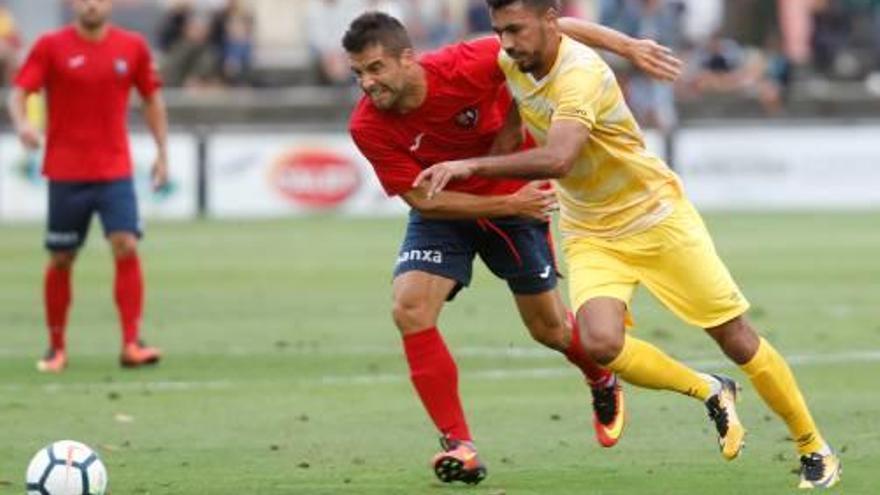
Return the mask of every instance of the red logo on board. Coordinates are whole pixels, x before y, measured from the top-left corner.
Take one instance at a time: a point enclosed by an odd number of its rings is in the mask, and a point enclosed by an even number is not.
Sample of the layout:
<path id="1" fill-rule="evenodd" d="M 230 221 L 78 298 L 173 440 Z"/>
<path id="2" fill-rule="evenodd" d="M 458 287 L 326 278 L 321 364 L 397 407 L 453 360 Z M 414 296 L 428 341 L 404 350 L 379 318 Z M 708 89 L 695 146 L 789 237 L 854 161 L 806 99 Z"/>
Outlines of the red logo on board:
<path id="1" fill-rule="evenodd" d="M 271 180 L 275 187 L 284 197 L 293 202 L 304 206 L 318 208 L 331 208 L 337 206 L 352 196 L 360 185 L 361 179 L 357 166 L 349 157 L 330 150 L 318 149 L 297 149 L 285 153 L 276 158 Z"/>

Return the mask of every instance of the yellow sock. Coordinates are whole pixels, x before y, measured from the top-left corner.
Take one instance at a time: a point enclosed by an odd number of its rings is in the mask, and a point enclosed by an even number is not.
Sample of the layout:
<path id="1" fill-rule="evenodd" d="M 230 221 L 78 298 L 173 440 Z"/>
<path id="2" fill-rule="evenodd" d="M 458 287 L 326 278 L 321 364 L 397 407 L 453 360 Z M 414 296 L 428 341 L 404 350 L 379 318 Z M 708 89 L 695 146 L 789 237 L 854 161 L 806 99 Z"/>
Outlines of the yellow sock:
<path id="1" fill-rule="evenodd" d="M 607 367 L 628 383 L 645 388 L 669 390 L 676 391 L 705 401 L 711 394 L 710 385 L 702 376 L 649 343 L 626 335 L 622 351 Z"/>
<path id="2" fill-rule="evenodd" d="M 755 356 L 740 368 L 746 373 L 753 385 L 765 402 L 787 425 L 801 455 L 819 451 L 826 445 L 819 432 L 809 411 L 791 370 L 783 358 L 770 344 L 762 338 Z"/>

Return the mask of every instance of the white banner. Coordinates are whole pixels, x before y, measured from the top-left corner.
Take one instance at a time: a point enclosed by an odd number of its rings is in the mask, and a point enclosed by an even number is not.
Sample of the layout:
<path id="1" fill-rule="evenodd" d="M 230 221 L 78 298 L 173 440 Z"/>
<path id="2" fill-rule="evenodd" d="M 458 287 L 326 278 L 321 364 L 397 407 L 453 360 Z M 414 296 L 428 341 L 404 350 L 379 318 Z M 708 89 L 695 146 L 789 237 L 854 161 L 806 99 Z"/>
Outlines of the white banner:
<path id="1" fill-rule="evenodd" d="M 331 211 L 349 215 L 399 215 L 408 211 L 408 206 L 398 198 L 388 198 L 381 187 L 369 162 L 362 156 L 346 133 L 303 134 L 278 132 L 266 134 L 220 132 L 209 138 L 208 209 L 210 216 L 225 218 L 238 218 L 295 215 Z M 646 139 L 649 149 L 663 157 L 664 142 L 658 133 L 648 133 Z"/>
<path id="2" fill-rule="evenodd" d="M 779 128 L 773 127 L 686 129 L 678 132 L 675 168 L 682 177 L 688 194 L 698 206 L 725 209 L 817 209 L 868 208 L 880 206 L 880 126 L 852 126 L 848 127 L 799 127 Z"/>
<path id="3" fill-rule="evenodd" d="M 387 197 L 376 179 L 371 166 L 361 155 L 345 133 L 310 134 L 281 133 L 261 134 L 220 132 L 209 137 L 208 190 L 208 211 L 211 216 L 225 218 L 297 215 L 320 212 L 338 212 L 351 215 L 377 215 L 400 214 L 408 209 L 401 199 Z"/>
<path id="4" fill-rule="evenodd" d="M 197 180 L 197 147 L 195 138 L 185 134 L 169 136 L 168 146 L 170 175 L 168 187 L 158 192 L 151 191 L 149 174 L 155 157 L 155 146 L 150 134 L 133 134 L 129 140 L 135 169 L 135 180 L 141 216 L 147 219 L 193 219 L 197 212 L 196 186 Z M 0 138 L 0 221 L 44 220 L 47 208 L 47 189 L 45 179 L 41 176 L 42 152 L 29 153 L 24 150 L 16 137 L 7 135 Z"/>

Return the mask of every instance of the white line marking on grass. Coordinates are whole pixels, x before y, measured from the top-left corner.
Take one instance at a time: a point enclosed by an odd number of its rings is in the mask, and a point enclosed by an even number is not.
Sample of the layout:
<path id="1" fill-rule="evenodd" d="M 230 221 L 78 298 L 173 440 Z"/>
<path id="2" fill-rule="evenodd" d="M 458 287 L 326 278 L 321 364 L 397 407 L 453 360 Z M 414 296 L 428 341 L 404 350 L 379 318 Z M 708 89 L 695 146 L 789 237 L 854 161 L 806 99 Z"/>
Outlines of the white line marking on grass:
<path id="1" fill-rule="evenodd" d="M 494 369 L 462 373 L 463 379 L 497 381 L 516 379 L 546 379 L 576 376 L 576 371 L 571 367 L 546 367 L 544 368 L 507 369 Z M 880 362 L 880 350 L 870 350 L 868 351 L 850 351 L 822 354 L 792 354 L 785 357 L 791 365 L 802 366 L 813 366 L 827 364 L 866 363 Z M 327 385 L 367 385 L 402 382 L 407 380 L 407 376 L 400 374 L 362 374 L 353 375 L 326 376 L 313 381 Z M 737 367 L 734 363 L 728 360 L 708 359 L 699 360 L 684 360 L 687 364 L 701 371 L 709 371 Z"/>
<path id="2" fill-rule="evenodd" d="M 48 393 L 76 391 L 133 391 L 170 392 L 198 390 L 218 390 L 253 386 L 255 382 L 273 383 L 269 380 L 244 381 L 224 379 L 220 380 L 192 381 L 92 382 L 67 383 L 55 382 L 42 384 L 36 383 L 8 383 L 0 385 L 0 390 L 9 392 L 38 389 Z M 570 366 L 552 367 L 491 369 L 462 373 L 462 378 L 468 380 L 500 381 L 518 379 L 552 379 L 577 376 L 577 372 Z M 792 354 L 785 357 L 789 363 L 796 366 L 809 366 L 880 362 L 880 350 L 864 350 L 820 354 L 814 353 Z M 299 380 L 295 383 L 310 385 L 331 385 L 358 386 L 406 382 L 409 378 L 403 373 L 380 373 L 376 374 L 330 375 Z M 686 363 L 699 370 L 705 371 L 734 368 L 734 364 L 728 360 L 710 359 L 685 359 Z M 546 353 L 547 357 L 556 353 Z"/>
<path id="3" fill-rule="evenodd" d="M 336 356 L 403 356 L 403 352 L 398 343 L 394 342 L 386 346 L 371 345 L 367 346 L 348 346 L 338 347 L 307 344 L 303 345 L 289 344 L 285 347 L 278 349 L 268 346 L 263 348 L 243 347 L 228 347 L 212 350 L 197 349 L 187 350 L 180 353 L 192 356 L 226 356 L 243 357 L 272 354 L 279 355 Z M 454 355 L 462 357 L 498 357 L 521 358 L 543 358 L 557 356 L 556 352 L 540 347 L 519 347 L 498 345 L 500 346 L 470 346 L 453 349 Z M 0 357 L 19 358 L 33 358 L 37 355 L 30 350 L 20 349 L 0 349 Z M 82 351 L 75 351 L 71 353 L 77 357 L 84 357 L 95 358 L 116 356 L 106 352 Z"/>
<path id="4" fill-rule="evenodd" d="M 322 346 L 288 347 L 281 350 L 257 348 L 232 347 L 210 351 L 194 350 L 180 351 L 181 356 L 209 356 L 257 358 L 269 355 L 282 357 L 286 356 L 353 357 L 369 356 L 384 357 L 403 357 L 403 350 L 396 344 L 391 346 L 348 346 L 344 347 Z M 479 358 L 540 359 L 553 359 L 561 355 L 559 353 L 536 345 L 532 347 L 496 346 L 467 346 L 459 347 L 451 346 L 451 351 L 456 358 L 470 357 Z M 823 361 L 829 359 L 833 363 L 843 361 L 851 356 L 858 360 L 869 360 L 880 359 L 880 349 L 876 350 L 853 350 L 824 354 L 813 352 L 799 354 L 783 355 L 792 363 Z M 24 357 L 31 358 L 34 353 L 18 350 L 0 349 L 0 357 L 20 358 Z M 678 358 L 695 366 L 702 363 L 712 363 L 719 362 L 711 358 L 696 356 Z M 76 351 L 74 356 L 95 358 L 116 356 L 108 353 L 98 352 L 82 352 Z"/>
<path id="5" fill-rule="evenodd" d="M 229 388 L 235 385 L 232 381 L 224 380 L 216 380 L 212 381 L 156 381 L 134 382 L 87 382 L 61 383 L 57 382 L 42 384 L 35 384 L 13 383 L 0 385 L 0 390 L 9 391 L 18 391 L 28 389 L 38 389 L 47 393 L 70 392 L 84 392 L 96 390 L 101 391 L 118 391 L 139 392 L 143 391 L 156 392 L 202 390 L 217 390 Z"/>

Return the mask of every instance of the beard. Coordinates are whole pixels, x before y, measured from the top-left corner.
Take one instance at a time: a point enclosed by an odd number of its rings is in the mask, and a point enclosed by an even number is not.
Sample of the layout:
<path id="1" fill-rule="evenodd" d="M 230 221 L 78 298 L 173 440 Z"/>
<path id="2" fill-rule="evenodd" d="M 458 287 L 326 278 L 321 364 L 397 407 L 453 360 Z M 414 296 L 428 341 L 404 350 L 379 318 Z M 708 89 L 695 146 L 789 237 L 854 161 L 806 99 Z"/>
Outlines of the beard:
<path id="1" fill-rule="evenodd" d="M 520 71 L 526 73 L 531 72 L 535 70 L 540 66 L 540 62 L 538 61 L 536 56 L 531 56 L 517 61 L 517 65 Z"/>
<path id="2" fill-rule="evenodd" d="M 540 64 L 539 54 L 535 53 L 529 53 L 519 52 L 512 50 L 507 50 L 506 53 L 516 64 L 518 68 L 521 72 L 529 72 L 537 68 Z"/>
<path id="3" fill-rule="evenodd" d="M 100 29 L 106 22 L 106 17 L 103 17 L 98 14 L 85 13 L 79 16 L 78 19 L 79 23 L 86 29 L 92 31 Z"/>
<path id="4" fill-rule="evenodd" d="M 543 64 L 542 55 L 543 51 L 540 48 L 530 52 L 520 52 L 512 49 L 505 52 L 515 61 L 519 70 L 524 73 L 535 72 L 541 69 Z M 538 46 L 542 47 L 546 46 L 547 34 L 542 28 L 539 33 L 539 42 Z"/>

